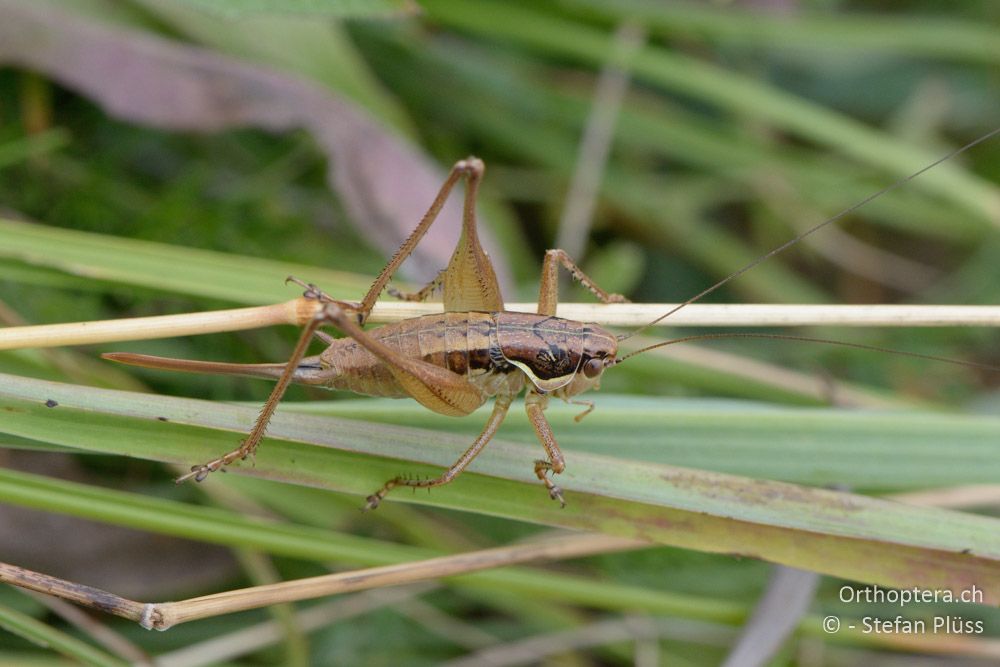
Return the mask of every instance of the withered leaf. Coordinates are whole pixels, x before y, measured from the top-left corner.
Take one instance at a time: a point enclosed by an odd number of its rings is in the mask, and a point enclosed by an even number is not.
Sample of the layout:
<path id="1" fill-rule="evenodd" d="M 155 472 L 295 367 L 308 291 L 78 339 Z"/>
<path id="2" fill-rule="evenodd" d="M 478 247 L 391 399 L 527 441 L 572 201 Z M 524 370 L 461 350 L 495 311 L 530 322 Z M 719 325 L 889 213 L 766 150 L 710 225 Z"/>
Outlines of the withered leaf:
<path id="1" fill-rule="evenodd" d="M 209 132 L 241 127 L 254 127 L 278 133 L 302 127 L 312 134 L 329 159 L 328 182 L 341 198 L 350 217 L 386 254 L 394 251 L 424 213 L 443 181 L 443 172 L 413 146 L 348 101 L 325 88 L 292 75 L 220 55 L 211 51 L 135 30 L 126 30 L 50 6 L 17 0 L 0 0 L 0 64 L 11 64 L 35 70 L 93 100 L 109 114 L 129 122 L 170 130 Z M 460 202 L 453 197 L 412 258 L 411 274 L 424 280 L 434 276 L 447 262 L 459 234 Z M 501 283 L 509 274 L 488 234 L 484 234 L 484 245 L 490 249 Z"/>

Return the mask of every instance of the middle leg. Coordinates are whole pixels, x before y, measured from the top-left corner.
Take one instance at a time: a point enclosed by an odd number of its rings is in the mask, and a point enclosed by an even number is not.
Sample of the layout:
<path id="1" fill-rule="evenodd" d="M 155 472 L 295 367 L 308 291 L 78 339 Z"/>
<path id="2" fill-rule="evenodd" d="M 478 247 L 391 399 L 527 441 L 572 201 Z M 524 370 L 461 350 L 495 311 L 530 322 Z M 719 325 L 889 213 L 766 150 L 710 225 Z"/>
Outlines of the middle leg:
<path id="1" fill-rule="evenodd" d="M 514 396 L 502 394 L 497 396 L 492 414 L 480 434 L 473 443 L 443 474 L 436 478 L 421 480 L 398 476 L 389 480 L 374 493 L 368 496 L 365 509 L 370 510 L 376 508 L 390 491 L 396 487 L 405 486 L 416 488 L 428 488 L 447 484 L 460 474 L 473 460 L 493 437 L 506 415 Z"/>

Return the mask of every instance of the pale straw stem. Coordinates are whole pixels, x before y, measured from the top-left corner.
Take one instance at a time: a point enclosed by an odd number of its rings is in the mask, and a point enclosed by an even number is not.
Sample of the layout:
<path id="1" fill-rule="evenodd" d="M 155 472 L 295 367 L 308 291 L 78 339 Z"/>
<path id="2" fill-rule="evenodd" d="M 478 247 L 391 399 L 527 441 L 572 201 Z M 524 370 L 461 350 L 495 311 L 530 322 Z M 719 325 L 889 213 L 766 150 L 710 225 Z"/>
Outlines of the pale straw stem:
<path id="1" fill-rule="evenodd" d="M 896 305 L 691 304 L 658 323 L 660 327 L 796 327 L 819 326 L 869 327 L 1000 327 L 1000 306 Z M 0 349 L 37 348 L 152 339 L 243 330 L 281 324 L 303 325 L 318 311 L 317 301 L 299 298 L 284 303 L 267 306 L 162 316 L 61 324 L 0 328 Z M 677 304 L 610 304 L 564 303 L 558 305 L 557 314 L 561 318 L 610 326 L 631 327 L 642 326 L 674 308 Z M 368 322 L 390 323 L 443 311 L 440 303 L 383 302 L 376 305 Z M 512 303 L 506 305 L 509 312 L 537 312 L 535 303 Z"/>

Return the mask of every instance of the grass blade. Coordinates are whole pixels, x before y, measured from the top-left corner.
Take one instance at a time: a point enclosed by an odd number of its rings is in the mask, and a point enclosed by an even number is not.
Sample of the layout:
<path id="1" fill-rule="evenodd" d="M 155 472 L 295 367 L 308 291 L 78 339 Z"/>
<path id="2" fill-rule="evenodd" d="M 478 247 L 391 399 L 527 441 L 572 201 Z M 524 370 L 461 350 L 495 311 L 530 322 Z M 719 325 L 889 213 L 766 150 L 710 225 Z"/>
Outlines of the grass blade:
<path id="1" fill-rule="evenodd" d="M 317 19 L 328 18 L 332 19 L 349 18 L 385 18 L 414 13 L 418 7 L 410 0 L 367 0 L 360 2 L 353 0 L 230 0 L 223 4 L 210 0 L 180 0 L 180 2 L 206 12 L 229 18 L 247 18 L 255 16 L 282 16 L 295 15 Z"/>
<path id="2" fill-rule="evenodd" d="M 602 532 L 705 551 L 742 554 L 801 568 L 882 585 L 960 590 L 976 584 L 991 599 L 1000 600 L 1000 533 L 996 519 L 949 511 L 915 507 L 854 495 L 575 451 L 561 483 L 572 499 L 565 511 L 546 501 L 529 466 L 536 448 L 498 440 L 470 472 L 430 496 L 399 494 L 393 500 L 424 503 L 557 526 Z M 205 460 L 233 446 L 235 439 L 229 431 L 240 431 L 253 421 L 253 408 L 83 388 L 5 376 L 2 386 L 3 430 L 13 435 L 91 451 L 182 463 Z M 278 416 L 270 432 L 274 438 L 263 447 L 253 466 L 233 467 L 239 473 L 363 495 L 403 469 L 422 475 L 450 462 L 467 439 L 406 428 L 304 415 Z M 1000 428 L 1000 422 L 987 421 L 986 427 Z M 59 408 L 45 407 L 53 399 Z M 974 419 L 972 429 L 984 426 Z"/>
<path id="3" fill-rule="evenodd" d="M 32 642 L 49 648 L 82 664 L 97 667 L 117 667 L 126 665 L 126 663 L 75 638 L 57 630 L 21 612 L 0 605 L 0 627 Z"/>
<path id="4" fill-rule="evenodd" d="M 701 61 L 654 46 L 646 46 L 635 56 L 632 66 L 635 78 L 720 107 L 772 123 L 778 128 L 792 132 L 859 160 L 901 176 L 911 173 L 915 165 L 928 164 L 937 157 L 882 132 L 873 130 L 846 116 L 770 86 Z M 613 48 L 610 34 L 592 29 L 581 22 L 568 21 L 532 7 L 486 2 L 471 5 L 454 0 L 427 0 L 422 4 L 431 16 L 446 25 L 493 39 L 502 38 L 533 50 L 597 65 L 602 64 Z M 996 223 L 1000 216 L 1000 194 L 990 183 L 946 164 L 937 170 L 934 176 L 914 183 L 914 187 L 932 191 L 961 205 L 970 212 Z"/>
<path id="5" fill-rule="evenodd" d="M 362 295 L 369 285 L 369 279 L 347 273 L 289 263 L 90 233 L 0 219 L 0 257 L 55 269 L 83 278 L 133 285 L 194 296 L 201 296 L 254 305 L 286 300 L 298 290 L 284 285 L 288 275 L 295 275 L 324 286 L 325 290 L 340 295 Z"/>
<path id="6" fill-rule="evenodd" d="M 943 19 L 927 15 L 886 17 L 875 13 L 811 15 L 807 12 L 782 13 L 727 7 L 715 7 L 683 2 L 654 3 L 643 0 L 627 0 L 606 4 L 597 0 L 570 0 L 569 6 L 614 20 L 626 17 L 645 22 L 651 31 L 670 34 L 703 36 L 731 43 L 773 49 L 822 49 L 897 53 L 904 55 L 993 63 L 1000 60 L 1000 39 L 995 31 L 983 25 L 968 21 Z"/>

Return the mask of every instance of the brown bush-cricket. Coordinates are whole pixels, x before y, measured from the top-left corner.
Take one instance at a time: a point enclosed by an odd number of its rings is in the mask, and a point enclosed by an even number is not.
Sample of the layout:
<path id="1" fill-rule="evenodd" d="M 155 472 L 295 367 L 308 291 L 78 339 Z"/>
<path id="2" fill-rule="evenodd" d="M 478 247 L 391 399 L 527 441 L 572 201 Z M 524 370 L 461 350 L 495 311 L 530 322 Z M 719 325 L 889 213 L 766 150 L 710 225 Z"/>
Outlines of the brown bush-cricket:
<path id="1" fill-rule="evenodd" d="M 543 261 L 537 313 L 507 312 L 490 260 L 479 242 L 475 212 L 477 191 L 484 172 L 483 162 L 471 157 L 456 163 L 424 217 L 377 277 L 360 303 L 350 303 L 332 298 L 313 285 L 291 278 L 306 288 L 305 296 L 322 304 L 305 328 L 287 364 L 236 364 L 169 359 L 126 353 L 110 353 L 105 358 L 141 366 L 193 372 L 232 374 L 278 379 L 247 438 L 236 449 L 196 467 L 178 480 L 204 479 L 208 474 L 254 454 L 287 387 L 294 382 L 393 398 L 411 397 L 434 412 L 450 416 L 466 416 L 495 396 L 494 408 L 483 429 L 469 448 L 439 477 L 428 479 L 394 476 L 367 498 L 367 508 L 372 509 L 395 487 L 427 488 L 447 484 L 465 469 L 493 437 L 517 395 L 526 388 L 525 410 L 547 457 L 534 462 L 535 473 L 553 499 L 565 505 L 562 490 L 550 477 L 563 471 L 566 463 L 544 412 L 550 396 L 573 402 L 576 396 L 598 386 L 605 368 L 652 348 L 688 340 L 732 335 L 712 334 L 662 342 L 619 358 L 618 342 L 662 320 L 813 233 L 924 172 L 1000 132 L 997 128 L 800 234 L 628 335 L 616 336 L 600 326 L 556 317 L 560 265 L 603 303 L 622 303 L 625 297 L 602 290 L 561 249 L 548 250 Z M 447 267 L 432 281 L 415 293 L 394 295 L 405 300 L 423 301 L 439 290 L 443 293 L 444 313 L 411 318 L 367 332 L 362 327 L 400 265 L 411 254 L 438 215 L 456 182 L 467 178 L 461 235 Z M 329 345 L 321 355 L 305 356 L 314 335 Z M 318 330 L 325 325 L 333 325 L 349 336 L 336 340 Z M 760 334 L 736 334 L 813 341 L 804 337 Z"/>

